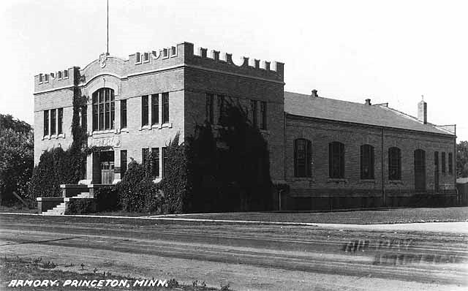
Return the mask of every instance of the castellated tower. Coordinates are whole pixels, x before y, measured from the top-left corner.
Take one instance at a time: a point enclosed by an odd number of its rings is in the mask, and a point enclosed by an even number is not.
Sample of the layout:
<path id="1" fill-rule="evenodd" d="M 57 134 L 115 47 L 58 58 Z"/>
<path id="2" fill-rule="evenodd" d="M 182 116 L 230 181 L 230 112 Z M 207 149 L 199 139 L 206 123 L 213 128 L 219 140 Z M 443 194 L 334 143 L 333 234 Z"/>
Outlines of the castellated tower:
<path id="1" fill-rule="evenodd" d="M 131 159 L 142 162 L 145 153 L 149 151 L 155 152 L 159 163 L 159 177 L 163 176 L 164 148 L 178 132 L 183 139 L 193 134 L 196 125 L 209 121 L 216 125 L 224 102 L 234 100 L 249 109 L 252 104 L 257 104 L 251 117 L 262 121 L 258 125 L 269 146 L 271 161 L 271 175 L 273 180 L 281 180 L 284 176 L 282 163 L 284 152 L 284 63 L 263 61 L 246 57 L 238 59 L 230 54 L 204 48 L 194 49 L 194 44 L 185 42 L 174 46 L 131 54 L 127 60 L 105 54 L 82 68 L 74 67 L 51 73 L 42 73 L 35 76 L 34 102 L 35 106 L 35 163 L 37 164 L 43 151 L 55 147 L 68 148 L 72 142 L 71 124 L 73 112 L 73 96 L 84 96 L 86 102 L 79 108 L 81 125 L 86 128 L 88 146 L 94 146 L 102 150 L 87 158 L 87 173 L 82 182 L 90 184 L 109 184 L 118 182 Z"/>

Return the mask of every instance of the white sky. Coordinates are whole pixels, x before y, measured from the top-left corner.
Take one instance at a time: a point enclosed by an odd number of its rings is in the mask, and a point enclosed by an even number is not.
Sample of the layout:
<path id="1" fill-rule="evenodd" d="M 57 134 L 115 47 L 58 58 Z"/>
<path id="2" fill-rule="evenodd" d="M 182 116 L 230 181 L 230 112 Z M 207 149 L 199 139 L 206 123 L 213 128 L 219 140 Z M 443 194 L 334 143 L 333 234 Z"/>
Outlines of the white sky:
<path id="1" fill-rule="evenodd" d="M 412 115 L 417 115 L 417 105 L 423 94 L 428 106 L 428 121 L 437 124 L 457 124 L 458 140 L 468 140 L 468 95 L 466 86 L 468 78 L 468 0 L 431 1 L 427 0 L 385 1 L 338 1 L 251 1 L 238 0 L 232 1 L 110 0 L 110 54 L 125 58 L 137 51 L 154 50 L 186 41 L 208 48 L 233 53 L 235 58 L 243 56 L 285 63 L 285 90 L 309 94 L 312 89 L 317 89 L 320 96 L 363 103 L 366 98 L 371 98 L 373 103 L 389 102 L 389 106 Z M 3 58 L 0 73 L 0 113 L 7 113 L 33 124 L 33 76 L 39 73 L 53 72 L 74 66 L 84 67 L 106 50 L 106 0 L 14 0 L 1 0 L 0 5 L 0 53 Z"/>

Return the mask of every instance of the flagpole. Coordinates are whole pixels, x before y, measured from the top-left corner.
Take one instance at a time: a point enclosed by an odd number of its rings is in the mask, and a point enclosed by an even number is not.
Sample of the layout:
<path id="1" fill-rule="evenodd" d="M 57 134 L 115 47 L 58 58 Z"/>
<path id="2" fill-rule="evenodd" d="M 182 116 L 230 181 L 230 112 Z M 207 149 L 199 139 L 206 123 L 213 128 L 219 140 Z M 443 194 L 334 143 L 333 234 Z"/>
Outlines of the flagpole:
<path id="1" fill-rule="evenodd" d="M 109 55 L 109 0 L 107 0 L 107 55 Z"/>

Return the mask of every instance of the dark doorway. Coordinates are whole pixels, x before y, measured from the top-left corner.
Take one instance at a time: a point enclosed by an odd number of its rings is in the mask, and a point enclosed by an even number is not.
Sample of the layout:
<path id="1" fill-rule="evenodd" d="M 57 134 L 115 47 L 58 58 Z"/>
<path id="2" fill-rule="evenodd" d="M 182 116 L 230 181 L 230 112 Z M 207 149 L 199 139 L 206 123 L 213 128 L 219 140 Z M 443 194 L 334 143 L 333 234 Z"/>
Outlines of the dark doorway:
<path id="1" fill-rule="evenodd" d="M 93 155 L 93 184 L 112 184 L 114 177 L 114 151 L 103 151 L 99 152 L 95 152 Z"/>
<path id="2" fill-rule="evenodd" d="M 414 162 L 415 184 L 415 190 L 418 191 L 425 191 L 426 189 L 426 176 L 425 171 L 426 173 L 425 156 L 425 151 L 420 149 L 414 151 Z"/>

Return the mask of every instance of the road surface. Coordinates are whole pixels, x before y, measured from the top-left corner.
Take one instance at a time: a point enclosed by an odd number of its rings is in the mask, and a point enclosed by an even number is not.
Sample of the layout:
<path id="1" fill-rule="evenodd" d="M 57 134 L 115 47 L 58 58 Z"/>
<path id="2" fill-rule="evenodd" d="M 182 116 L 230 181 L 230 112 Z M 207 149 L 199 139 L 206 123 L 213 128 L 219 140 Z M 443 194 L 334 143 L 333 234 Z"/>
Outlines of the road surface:
<path id="1" fill-rule="evenodd" d="M 235 290 L 466 290 L 468 286 L 468 236 L 467 232 L 414 230 L 410 228 L 358 228 L 333 226 L 263 225 L 252 223 L 222 223 L 141 219 L 95 218 L 0 214 L 0 256 L 15 255 L 52 261 L 65 270 L 81 272 L 96 270 L 143 278 L 171 279 L 190 284 L 195 280 L 204 281 L 210 286 L 230 285 Z"/>

